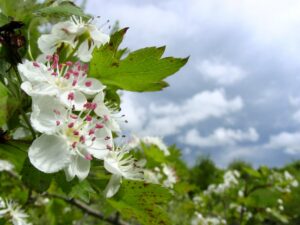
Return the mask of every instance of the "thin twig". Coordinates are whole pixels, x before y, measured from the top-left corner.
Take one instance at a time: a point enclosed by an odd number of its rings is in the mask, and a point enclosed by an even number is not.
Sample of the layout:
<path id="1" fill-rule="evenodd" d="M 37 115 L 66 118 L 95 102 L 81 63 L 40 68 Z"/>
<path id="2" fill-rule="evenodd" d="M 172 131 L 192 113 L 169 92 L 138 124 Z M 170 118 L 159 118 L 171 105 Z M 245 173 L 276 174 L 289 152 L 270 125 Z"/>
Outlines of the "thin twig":
<path id="1" fill-rule="evenodd" d="M 117 220 L 113 217 L 107 217 L 107 218 L 100 212 L 94 209 L 82 202 L 76 199 L 69 199 L 65 197 L 55 194 L 45 193 L 47 194 L 45 195 L 53 198 L 57 198 L 62 200 L 66 202 L 75 206 L 91 216 L 102 220 L 114 225 L 128 225 L 125 221 Z"/>

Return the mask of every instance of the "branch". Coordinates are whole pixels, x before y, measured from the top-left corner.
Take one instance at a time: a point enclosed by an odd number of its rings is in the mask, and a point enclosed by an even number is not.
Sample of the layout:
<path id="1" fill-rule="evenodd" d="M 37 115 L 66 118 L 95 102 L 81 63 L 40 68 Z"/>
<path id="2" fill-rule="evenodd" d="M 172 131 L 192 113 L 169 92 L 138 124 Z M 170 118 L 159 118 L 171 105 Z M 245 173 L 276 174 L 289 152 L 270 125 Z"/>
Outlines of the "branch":
<path id="1" fill-rule="evenodd" d="M 57 198 L 62 200 L 66 202 L 67 203 L 71 204 L 74 206 L 75 206 L 91 216 L 102 220 L 114 225 L 129 225 L 124 221 L 120 220 L 116 220 L 116 218 L 110 217 L 106 218 L 102 213 L 90 207 L 86 204 L 76 199 L 69 199 L 65 197 L 55 194 L 46 193 L 45 195 L 53 198 Z"/>

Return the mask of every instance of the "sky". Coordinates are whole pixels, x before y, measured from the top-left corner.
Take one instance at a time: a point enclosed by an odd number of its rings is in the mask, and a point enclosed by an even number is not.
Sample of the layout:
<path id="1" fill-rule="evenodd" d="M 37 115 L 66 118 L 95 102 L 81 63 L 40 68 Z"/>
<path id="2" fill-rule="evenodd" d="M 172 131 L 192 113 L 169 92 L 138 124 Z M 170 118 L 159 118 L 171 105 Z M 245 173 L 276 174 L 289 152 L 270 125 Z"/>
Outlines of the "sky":
<path id="1" fill-rule="evenodd" d="M 161 0 L 88 0 L 86 11 L 96 16 L 101 16 L 102 25 L 109 19 L 112 26 L 117 19 L 122 27 L 129 27 L 123 46 L 133 50 L 145 47 L 167 45 L 165 56 L 184 57 L 190 56 L 189 62 L 176 74 L 166 80 L 171 85 L 161 92 L 145 93 L 123 92 L 122 97 L 122 110 L 129 123 L 123 128 L 141 136 L 161 136 L 167 144 L 175 144 L 182 149 L 183 158 L 192 166 L 199 155 L 209 156 L 220 166 L 225 166 L 234 160 L 244 160 L 255 165 L 281 166 L 300 158 L 300 13 L 300 2 L 296 0 L 239 0 Z M 109 32 L 108 25 L 104 25 L 102 30 Z"/>

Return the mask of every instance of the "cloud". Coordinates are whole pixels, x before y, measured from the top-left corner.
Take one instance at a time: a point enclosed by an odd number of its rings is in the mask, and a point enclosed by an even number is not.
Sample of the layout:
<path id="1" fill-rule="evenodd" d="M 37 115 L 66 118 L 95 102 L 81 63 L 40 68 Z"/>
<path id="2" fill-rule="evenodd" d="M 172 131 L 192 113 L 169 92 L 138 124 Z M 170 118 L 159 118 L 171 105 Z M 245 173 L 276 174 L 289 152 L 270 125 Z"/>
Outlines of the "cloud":
<path id="1" fill-rule="evenodd" d="M 293 132 L 295 133 L 287 132 L 281 132 L 281 133 L 274 135 L 271 136 L 269 142 L 263 147 L 267 149 L 272 149 L 283 150 L 288 154 L 292 155 L 299 154 L 300 152 L 300 132 Z"/>
<path id="2" fill-rule="evenodd" d="M 246 75 L 247 74 L 245 70 L 244 70 L 240 67 L 232 64 L 228 62 L 222 62 L 222 60 L 218 59 L 215 59 L 211 60 L 204 60 L 195 65 L 198 72 L 205 78 L 209 80 L 213 80 L 217 83 L 223 85 L 231 85 L 243 79 Z"/>
<path id="3" fill-rule="evenodd" d="M 151 103 L 147 108 L 145 102 L 140 103 L 140 105 L 134 105 L 130 95 L 124 95 L 122 108 L 126 109 L 130 115 L 129 123 L 138 124 L 135 128 L 139 128 L 139 130 L 142 134 L 147 135 L 166 136 L 173 135 L 179 132 L 181 128 L 190 125 L 194 125 L 201 121 L 211 118 L 220 118 L 243 109 L 243 103 L 242 98 L 238 96 L 231 99 L 227 99 L 224 89 L 217 89 L 213 91 L 206 91 L 200 92 L 189 98 L 181 102 L 170 102 L 166 104 Z M 147 122 L 142 120 L 141 117 L 148 118 Z"/>
<path id="4" fill-rule="evenodd" d="M 285 136 L 297 136 L 296 133 L 283 132 L 297 129 L 296 121 L 300 121 L 300 97 L 288 97 L 292 95 L 297 96 L 300 81 L 299 70 L 300 33 L 296 28 L 300 23 L 300 2 L 292 0 L 281 1 L 267 0 L 263 1 L 253 0 L 246 0 L 242 1 L 230 0 L 222 2 L 218 0 L 207 1 L 203 0 L 166 0 L 162 1 L 148 0 L 116 0 L 112 1 L 102 0 L 90 0 L 87 4 L 87 10 L 94 15 L 99 15 L 103 18 L 100 22 L 109 19 L 113 22 L 120 19 L 120 27 L 129 26 L 123 46 L 128 47 L 132 50 L 149 46 L 167 45 L 166 56 L 170 55 L 180 57 L 191 56 L 188 64 L 176 75 L 169 78 L 170 87 L 159 93 L 136 93 L 124 94 L 123 111 L 129 122 L 126 126 L 132 131 L 137 133 L 170 136 L 166 139 L 170 145 L 176 142 L 180 136 L 185 137 L 186 130 L 216 130 L 220 127 L 232 126 L 229 122 L 234 121 L 235 131 L 240 130 L 243 134 L 250 132 L 242 128 L 254 127 L 259 131 L 260 137 L 257 143 L 236 141 L 237 145 L 230 145 L 217 151 L 207 150 L 218 164 L 238 157 L 250 160 L 254 163 L 266 163 L 270 165 L 283 165 L 285 157 L 295 157 L 285 152 L 295 152 L 297 148 L 297 141 L 281 142 L 273 140 L 276 136 L 281 139 Z M 189 145 L 178 143 L 184 149 L 189 149 L 191 159 L 195 158 L 197 151 Z M 199 136 L 204 139 L 211 138 L 215 133 L 207 136 L 201 132 Z M 226 85 L 226 93 L 220 89 L 215 89 Z M 244 102 L 248 103 L 247 107 L 243 108 Z M 203 82 L 208 79 L 214 82 Z M 107 26 L 103 29 L 107 31 Z"/>
<path id="5" fill-rule="evenodd" d="M 235 145 L 242 142 L 255 142 L 259 139 L 259 135 L 255 129 L 251 127 L 247 131 L 228 129 L 221 127 L 215 130 L 211 135 L 205 137 L 200 134 L 196 129 L 193 129 L 189 130 L 183 138 L 181 138 L 181 142 L 185 143 L 186 144 L 195 146 L 200 147 L 216 147 L 218 146 L 223 147 Z"/>
<path id="6" fill-rule="evenodd" d="M 300 123 L 300 110 L 297 110 L 297 111 L 293 113 L 292 117 L 296 122 Z"/>

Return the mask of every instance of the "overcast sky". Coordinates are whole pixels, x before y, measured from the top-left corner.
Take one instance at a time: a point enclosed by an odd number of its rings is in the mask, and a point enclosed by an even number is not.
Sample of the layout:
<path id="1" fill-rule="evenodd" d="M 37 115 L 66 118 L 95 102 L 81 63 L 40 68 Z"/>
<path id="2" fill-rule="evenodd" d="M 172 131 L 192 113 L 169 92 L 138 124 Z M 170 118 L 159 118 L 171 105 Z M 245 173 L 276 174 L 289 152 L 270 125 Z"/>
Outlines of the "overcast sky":
<path id="1" fill-rule="evenodd" d="M 144 47 L 167 45 L 166 56 L 190 57 L 188 64 L 177 74 L 167 79 L 171 86 L 162 91 L 155 93 L 124 93 L 122 108 L 129 122 L 126 128 L 136 134 L 161 136 L 169 144 L 175 143 L 182 148 L 184 157 L 192 165 L 197 155 L 210 155 L 218 165 L 223 166 L 236 159 L 242 159 L 257 165 L 266 164 L 272 166 L 279 166 L 300 158 L 300 13 L 300 0 L 239 0 L 160 0 L 88 0 L 87 11 L 100 17 L 103 24 L 108 18 L 112 23 L 119 19 L 121 27 L 130 27 L 123 45 L 133 50 Z M 103 29 L 108 31 L 107 25 Z"/>

